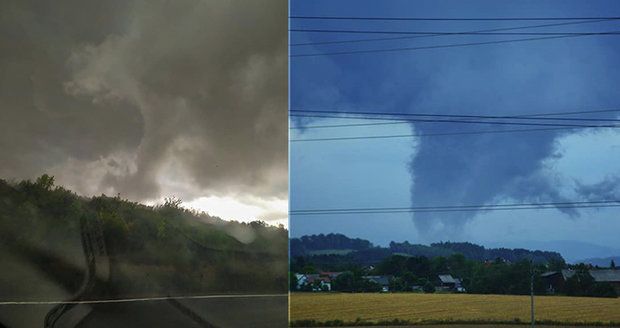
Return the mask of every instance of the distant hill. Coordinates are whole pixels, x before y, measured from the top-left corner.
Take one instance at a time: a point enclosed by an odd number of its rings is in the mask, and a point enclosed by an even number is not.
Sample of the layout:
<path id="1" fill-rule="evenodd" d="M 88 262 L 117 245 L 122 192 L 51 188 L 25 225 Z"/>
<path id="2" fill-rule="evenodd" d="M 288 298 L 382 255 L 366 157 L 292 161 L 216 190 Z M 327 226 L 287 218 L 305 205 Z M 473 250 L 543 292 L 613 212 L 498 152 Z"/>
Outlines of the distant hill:
<path id="1" fill-rule="evenodd" d="M 594 266 L 605 267 L 609 267 L 612 260 L 614 261 L 617 267 L 620 267 L 620 256 L 611 256 L 613 257 L 597 258 L 591 258 L 580 260 L 577 262 L 580 263 L 590 264 Z"/>
<path id="2" fill-rule="evenodd" d="M 516 262 L 525 259 L 531 260 L 536 263 L 545 263 L 551 260 L 563 260 L 562 255 L 557 252 L 534 250 L 530 250 L 519 248 L 514 249 L 504 248 L 486 248 L 482 246 L 466 242 L 444 242 L 440 243 L 434 243 L 430 245 L 435 248 L 443 248 L 451 250 L 457 253 L 463 254 L 466 258 L 479 261 L 490 260 L 498 258 L 512 262 Z"/>
<path id="3" fill-rule="evenodd" d="M 431 246 L 416 244 L 411 244 L 407 241 L 399 243 L 391 241 L 389 245 L 389 248 L 392 253 L 406 254 L 412 256 L 424 256 L 430 258 L 441 256 L 447 257 L 457 252 L 453 250 L 448 248 Z"/>
<path id="4" fill-rule="evenodd" d="M 344 235 L 331 233 L 324 235 L 326 234 L 313 235 L 290 239 L 289 245 L 291 254 L 295 254 L 295 256 L 308 254 L 314 251 L 337 250 L 346 250 L 351 251 L 367 249 L 374 247 L 372 243 L 366 240 L 355 238 L 349 238 Z"/>
<path id="5" fill-rule="evenodd" d="M 620 248 L 615 248 L 598 245 L 593 242 L 588 242 L 569 240 L 532 241 L 526 241 L 497 242 L 485 243 L 487 246 L 494 247 L 524 248 L 530 250 L 541 249 L 558 252 L 570 263 L 578 263 L 584 259 L 604 258 L 620 254 Z"/>
<path id="6" fill-rule="evenodd" d="M 499 248 L 489 248 L 471 243 L 456 242 L 448 242 L 434 243 L 430 245 L 412 244 L 407 241 L 401 242 L 390 242 L 388 247 L 375 246 L 369 241 L 357 238 L 353 239 L 341 234 L 319 234 L 290 239 L 290 251 L 291 257 L 312 257 L 313 262 L 327 264 L 337 263 L 350 264 L 371 264 L 378 263 L 384 258 L 393 254 L 415 256 L 423 256 L 428 258 L 445 257 L 455 254 L 462 254 L 468 259 L 479 261 L 501 259 L 513 262 L 525 259 L 531 260 L 537 263 L 546 263 L 553 260 L 563 260 L 561 253 L 535 250 Z"/>

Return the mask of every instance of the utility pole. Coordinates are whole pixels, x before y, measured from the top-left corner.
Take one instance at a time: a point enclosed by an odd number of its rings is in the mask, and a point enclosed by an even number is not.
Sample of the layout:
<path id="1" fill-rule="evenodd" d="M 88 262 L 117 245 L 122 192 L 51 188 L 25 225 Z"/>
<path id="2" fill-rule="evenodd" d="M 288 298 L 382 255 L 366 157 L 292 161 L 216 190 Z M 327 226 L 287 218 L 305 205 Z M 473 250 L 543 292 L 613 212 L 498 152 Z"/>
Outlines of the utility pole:
<path id="1" fill-rule="evenodd" d="M 531 310 L 531 327 L 535 327 L 535 321 L 534 302 L 534 272 L 533 263 L 531 263 L 531 280 L 530 286 Z"/>

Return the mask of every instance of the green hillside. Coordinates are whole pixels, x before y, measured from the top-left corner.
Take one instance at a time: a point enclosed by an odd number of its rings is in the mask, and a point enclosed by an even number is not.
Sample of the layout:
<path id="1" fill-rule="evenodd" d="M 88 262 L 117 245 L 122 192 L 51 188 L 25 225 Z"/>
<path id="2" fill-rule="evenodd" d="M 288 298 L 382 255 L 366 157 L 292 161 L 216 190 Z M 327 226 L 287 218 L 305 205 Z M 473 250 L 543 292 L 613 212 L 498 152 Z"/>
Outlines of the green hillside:
<path id="1" fill-rule="evenodd" d="M 90 198 L 82 197 L 62 187 L 55 187 L 53 177 L 45 175 L 34 181 L 8 182 L 0 179 L 0 250 L 3 260 L 3 269 L 0 273 L 0 299 L 49 299 L 56 295 L 74 295 L 78 293 L 92 297 L 116 297 L 190 295 L 218 293 L 278 293 L 287 291 L 287 231 L 282 227 L 271 227 L 260 221 L 248 223 L 231 222 L 181 208 L 177 199 L 167 199 L 164 205 L 149 206 L 125 200 L 120 197 L 99 196 Z M 53 283 L 42 284 L 43 280 Z"/>

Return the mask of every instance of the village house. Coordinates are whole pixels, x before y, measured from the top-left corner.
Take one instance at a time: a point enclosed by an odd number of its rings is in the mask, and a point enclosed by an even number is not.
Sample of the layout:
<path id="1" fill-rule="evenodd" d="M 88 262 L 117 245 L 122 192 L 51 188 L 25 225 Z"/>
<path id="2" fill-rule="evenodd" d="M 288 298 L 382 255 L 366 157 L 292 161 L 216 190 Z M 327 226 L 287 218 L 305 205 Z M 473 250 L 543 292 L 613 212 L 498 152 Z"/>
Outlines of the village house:
<path id="1" fill-rule="evenodd" d="M 548 294 L 555 294 L 558 290 L 562 290 L 565 282 L 565 278 L 561 271 L 549 271 L 541 274 L 541 278 L 544 284 L 546 290 Z"/>
<path id="2" fill-rule="evenodd" d="M 596 282 L 603 282 L 608 283 L 613 286 L 616 291 L 616 293 L 620 295 L 620 270 L 616 269 L 607 269 L 603 270 L 591 270 L 590 273 Z"/>
<path id="3" fill-rule="evenodd" d="M 322 276 L 319 274 L 296 274 L 297 280 L 297 289 L 300 290 L 323 291 L 331 291 L 331 279 L 327 276 Z"/>
<path id="4" fill-rule="evenodd" d="M 465 292 L 465 290 L 462 285 L 462 281 L 458 278 L 454 278 L 453 276 L 449 274 L 444 274 L 446 275 L 438 275 L 439 280 L 440 284 L 439 288 L 443 290 L 461 292 Z"/>
<path id="5" fill-rule="evenodd" d="M 307 284 L 307 276 L 308 275 L 304 274 L 295 273 L 296 281 L 297 284 L 296 287 L 297 290 L 301 290 L 302 287 Z"/>
<path id="6" fill-rule="evenodd" d="M 542 278 L 548 293 L 552 294 L 562 289 L 566 281 L 575 274 L 575 270 L 565 269 L 560 271 L 551 271 L 541 274 L 541 278 Z M 613 286 L 617 293 L 620 294 L 620 270 L 614 269 L 599 269 L 595 270 L 589 270 L 589 274 L 593 277 L 594 281 L 598 283 L 608 283 Z"/>
<path id="7" fill-rule="evenodd" d="M 456 286 L 456 282 L 455 280 L 451 275 L 447 274 L 448 275 L 439 275 L 438 277 L 440 282 L 440 286 L 438 286 L 442 289 L 449 290 L 454 290 Z"/>
<path id="8" fill-rule="evenodd" d="M 300 290 L 308 289 L 312 291 L 332 291 L 332 282 L 343 272 L 321 272 L 317 274 L 295 274 L 297 281 L 297 289 Z"/>
<path id="9" fill-rule="evenodd" d="M 362 278 L 376 283 L 380 285 L 381 287 L 381 291 L 384 292 L 388 292 L 389 290 L 389 283 L 392 276 L 382 275 L 376 275 L 374 276 L 363 276 Z"/>

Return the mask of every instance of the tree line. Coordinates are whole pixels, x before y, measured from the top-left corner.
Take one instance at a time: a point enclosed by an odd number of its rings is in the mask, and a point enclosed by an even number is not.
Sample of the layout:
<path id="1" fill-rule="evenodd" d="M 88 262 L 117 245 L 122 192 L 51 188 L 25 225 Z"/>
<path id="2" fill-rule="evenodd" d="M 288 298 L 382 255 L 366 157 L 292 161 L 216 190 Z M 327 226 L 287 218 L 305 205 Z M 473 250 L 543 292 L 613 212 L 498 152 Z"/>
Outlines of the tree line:
<path id="1" fill-rule="evenodd" d="M 611 284 L 595 282 L 589 272 L 590 267 L 583 265 L 568 265 L 562 260 L 556 260 L 545 263 L 537 263 L 524 259 L 514 263 L 500 258 L 490 261 L 469 260 L 462 254 L 453 254 L 447 257 L 441 256 L 436 257 L 392 255 L 386 257 L 374 266 L 363 266 L 351 263 L 346 267 L 336 265 L 324 264 L 319 265 L 313 262 L 314 257 L 297 257 L 292 259 L 290 268 L 291 272 L 311 273 L 344 270 L 332 283 L 332 290 L 351 292 L 372 292 L 381 290 L 380 286 L 361 278 L 370 275 L 390 275 L 389 286 L 390 291 L 402 292 L 420 289 L 426 292 L 434 292 L 434 286 L 440 285 L 439 275 L 449 274 L 460 279 L 467 293 L 482 294 L 526 295 L 530 293 L 532 278 L 535 293 L 541 295 L 548 294 L 548 285 L 542 274 L 549 271 L 559 271 L 563 269 L 573 269 L 576 273 L 563 284 L 561 289 L 553 292 L 557 294 L 573 296 L 618 297 Z M 296 282 L 291 282 L 291 289 L 296 290 Z"/>
<path id="2" fill-rule="evenodd" d="M 305 236 L 290 239 L 290 252 L 292 257 L 303 256 L 316 256 L 315 262 L 325 261 L 352 262 L 367 264 L 377 263 L 387 256 L 394 254 L 402 254 L 414 256 L 422 256 L 430 258 L 440 256 L 447 257 L 454 254 L 462 254 L 468 259 L 481 261 L 499 258 L 513 262 L 521 260 L 528 260 L 537 263 L 545 263 L 551 261 L 565 261 L 558 252 L 520 249 L 496 248 L 488 248 L 468 242 L 447 242 L 433 243 L 429 245 L 413 244 L 407 241 L 401 242 L 391 241 L 387 247 L 377 246 L 366 240 L 357 238 L 350 238 L 342 234 L 331 234 L 322 234 Z M 349 250 L 347 254 L 338 253 L 337 250 Z M 329 255 L 340 255 L 341 257 L 329 257 Z"/>

